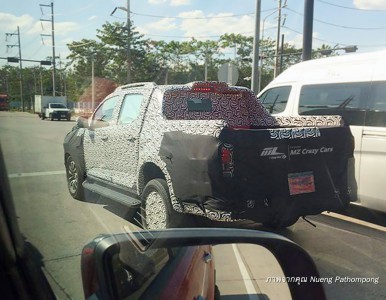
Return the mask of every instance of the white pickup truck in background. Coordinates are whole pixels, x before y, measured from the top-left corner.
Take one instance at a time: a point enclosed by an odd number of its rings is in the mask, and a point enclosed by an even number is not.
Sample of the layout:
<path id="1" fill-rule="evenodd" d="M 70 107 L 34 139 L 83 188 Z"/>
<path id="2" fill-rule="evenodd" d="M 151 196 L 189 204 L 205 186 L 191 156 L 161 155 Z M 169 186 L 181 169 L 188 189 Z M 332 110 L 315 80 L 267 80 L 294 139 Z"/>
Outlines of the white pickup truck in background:
<path id="1" fill-rule="evenodd" d="M 38 113 L 39 117 L 43 120 L 47 118 L 51 120 L 51 121 L 55 119 L 59 120 L 64 119 L 69 121 L 71 118 L 71 113 L 70 109 L 66 107 L 67 101 L 67 96 L 47 96 L 35 95 L 35 113 Z"/>

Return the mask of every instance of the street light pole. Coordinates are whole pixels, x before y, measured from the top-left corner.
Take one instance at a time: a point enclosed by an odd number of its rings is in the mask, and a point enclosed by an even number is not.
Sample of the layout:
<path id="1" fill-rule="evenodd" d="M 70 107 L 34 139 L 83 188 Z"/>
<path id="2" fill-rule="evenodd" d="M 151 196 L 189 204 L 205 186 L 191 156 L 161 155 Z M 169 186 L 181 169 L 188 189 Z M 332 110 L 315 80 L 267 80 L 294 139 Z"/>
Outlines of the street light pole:
<path id="1" fill-rule="evenodd" d="M 278 11 L 277 30 L 276 45 L 275 56 L 274 75 L 274 77 L 275 79 L 279 72 L 279 61 L 280 39 L 280 35 L 281 19 L 281 15 L 282 1 L 280 0 L 278 0 Z"/>
<path id="2" fill-rule="evenodd" d="M 52 45 L 53 61 L 52 59 L 53 65 L 52 79 L 53 85 L 53 95 L 55 98 L 56 94 L 56 63 L 55 44 L 55 38 L 54 19 L 54 4 L 52 0 L 51 5 L 51 20 L 52 28 L 51 26 L 52 31 L 51 36 L 52 34 Z"/>
<path id="3" fill-rule="evenodd" d="M 119 6 L 120 7 L 115 7 L 111 14 L 110 15 L 112 16 L 118 8 L 127 12 L 127 25 L 126 23 L 127 39 L 126 59 L 127 69 L 127 83 L 131 83 L 131 35 L 131 30 L 130 25 L 131 27 L 130 14 L 130 0 L 127 0 L 127 8 Z"/>
<path id="4" fill-rule="evenodd" d="M 262 90 L 261 89 L 262 73 L 263 64 L 264 60 L 264 48 L 262 48 L 262 54 L 260 59 L 260 63 L 259 80 L 259 84 L 258 91 Z M 266 19 L 278 11 L 276 10 L 274 10 L 274 11 L 266 16 L 265 17 L 263 20 L 262 25 L 262 36 L 261 41 L 265 42 L 264 41 L 265 23 Z"/>
<path id="5" fill-rule="evenodd" d="M 253 46 L 253 51 L 252 72 L 252 77 L 251 88 L 255 94 L 257 94 L 259 90 L 260 82 L 259 78 L 261 78 L 260 74 L 261 70 L 259 70 L 259 54 L 260 32 L 260 20 L 261 4 L 261 0 L 256 0 L 255 26 L 255 32 Z"/>

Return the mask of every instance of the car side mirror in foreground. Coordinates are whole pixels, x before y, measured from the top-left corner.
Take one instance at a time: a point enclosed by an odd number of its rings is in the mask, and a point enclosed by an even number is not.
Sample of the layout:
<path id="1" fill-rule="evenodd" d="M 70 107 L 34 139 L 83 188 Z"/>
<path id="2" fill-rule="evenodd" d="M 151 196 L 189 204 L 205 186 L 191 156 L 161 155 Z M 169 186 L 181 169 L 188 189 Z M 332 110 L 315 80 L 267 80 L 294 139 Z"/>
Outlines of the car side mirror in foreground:
<path id="1" fill-rule="evenodd" d="M 299 246 L 285 237 L 271 233 L 239 229 L 181 228 L 156 231 L 141 231 L 99 236 L 83 248 L 81 263 L 83 286 L 86 299 L 207 299 L 220 299 L 220 294 L 238 295 L 242 296 L 254 294 L 261 299 L 327 299 L 315 264 L 309 254 Z M 235 283 L 232 287 L 232 279 Z"/>

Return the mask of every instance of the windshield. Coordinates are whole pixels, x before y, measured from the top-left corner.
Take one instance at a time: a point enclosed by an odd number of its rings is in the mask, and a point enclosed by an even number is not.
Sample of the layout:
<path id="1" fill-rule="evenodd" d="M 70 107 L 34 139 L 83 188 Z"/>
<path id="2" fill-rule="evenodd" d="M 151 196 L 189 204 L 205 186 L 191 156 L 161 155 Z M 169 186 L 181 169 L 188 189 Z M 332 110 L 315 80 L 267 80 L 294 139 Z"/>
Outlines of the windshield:
<path id="1" fill-rule="evenodd" d="M 62 104 L 50 104 L 50 107 L 53 108 L 66 108 L 66 106 Z"/>
<path id="2" fill-rule="evenodd" d="M 23 278 L 43 278 L 57 299 L 142 299 L 205 299 L 209 300 L 292 299 L 297 287 L 316 291 L 320 282 L 327 299 L 386 299 L 386 49 L 386 2 L 357 0 L 251 1 L 191 0 L 26 1 L 14 0 L 0 7 L 0 142 L 6 170 L 0 170 L 9 182 L 15 217 L 1 201 L 1 211 L 18 224 L 21 235 L 3 238 L 9 219 L 2 226 L 0 241 L 4 262 L 0 266 L 0 274 L 10 274 L 19 268 L 24 275 L 9 278 L 20 282 L 4 285 L 21 287 Z M 297 244 L 307 255 L 286 254 L 283 240 L 265 235 L 257 242 L 232 229 L 276 234 Z M 227 242 L 218 244 L 197 228 L 225 230 L 212 232 Z M 42 276 L 35 276 L 21 260 L 29 256 Z M 306 264 L 308 254 L 318 271 L 311 275 L 301 268 Z M 27 290 L 45 292 L 45 285 L 35 280 Z M 160 231 L 167 235 L 174 230 L 181 239 L 165 241 Z M 299 266 L 297 274 L 284 267 L 282 259 Z M 7 191 L 5 179 L 0 190 Z"/>

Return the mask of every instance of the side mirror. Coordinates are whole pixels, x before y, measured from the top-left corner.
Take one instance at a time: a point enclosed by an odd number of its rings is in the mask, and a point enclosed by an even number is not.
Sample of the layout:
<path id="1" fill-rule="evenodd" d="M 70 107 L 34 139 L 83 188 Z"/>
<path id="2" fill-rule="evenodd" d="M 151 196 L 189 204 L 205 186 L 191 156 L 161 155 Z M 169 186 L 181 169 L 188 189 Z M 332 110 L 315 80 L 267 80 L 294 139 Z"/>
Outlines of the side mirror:
<path id="1" fill-rule="evenodd" d="M 85 118 L 81 116 L 80 116 L 76 119 L 76 123 L 79 129 L 80 128 L 84 128 L 88 127 L 88 119 Z"/>
<path id="2" fill-rule="evenodd" d="M 192 229 L 168 229 L 160 231 L 144 231 L 100 236 L 83 248 L 81 262 L 83 286 L 86 300 L 96 296 L 100 299 L 195 299 L 219 299 L 219 295 L 232 288 L 232 282 L 225 279 L 225 275 L 233 277 L 240 273 L 240 281 L 244 280 L 246 291 L 231 291 L 237 294 L 251 294 L 251 289 L 257 293 L 253 286 L 258 284 L 259 296 L 270 298 L 287 299 L 327 299 L 316 266 L 309 254 L 299 246 L 286 238 L 276 234 L 252 230 L 230 229 L 190 228 Z M 251 280 L 245 281 L 248 272 L 252 272 Z M 228 253 L 233 253 L 234 257 L 228 257 Z M 234 247 L 241 250 L 238 254 Z M 268 265 L 264 266 L 269 261 Z"/>

